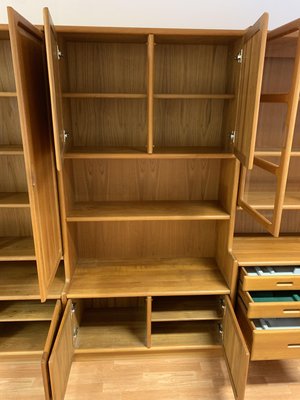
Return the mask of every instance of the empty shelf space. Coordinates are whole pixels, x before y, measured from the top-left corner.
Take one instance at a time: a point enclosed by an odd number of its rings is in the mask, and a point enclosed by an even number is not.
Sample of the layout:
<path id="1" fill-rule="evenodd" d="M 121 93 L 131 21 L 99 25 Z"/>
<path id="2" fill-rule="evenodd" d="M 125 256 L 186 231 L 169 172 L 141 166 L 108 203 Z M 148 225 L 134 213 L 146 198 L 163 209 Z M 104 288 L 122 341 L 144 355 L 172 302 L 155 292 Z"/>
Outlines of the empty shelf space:
<path id="1" fill-rule="evenodd" d="M 152 301 L 152 322 L 175 321 L 202 320 L 220 320 L 222 317 L 221 301 L 220 297 L 210 296 L 197 296 L 189 297 L 184 296 L 180 297 L 154 297 Z"/>
<path id="2" fill-rule="evenodd" d="M 41 322 L 0 322 L 0 356 L 27 354 L 28 355 L 42 355 L 44 348 L 50 325 L 50 322 L 45 321 Z"/>
<path id="3" fill-rule="evenodd" d="M 125 308 L 90 309 L 84 310 L 82 319 L 79 327 L 78 346 L 75 352 L 83 352 L 90 351 L 95 352 L 103 350 L 112 350 L 141 347 L 145 348 L 146 323 L 142 320 L 139 309 L 133 307 L 129 308 Z"/>
<path id="4" fill-rule="evenodd" d="M 137 148 L 129 147 L 100 147 L 78 146 L 73 146 L 68 149 L 64 155 L 64 159 L 137 159 L 141 158 L 146 159 L 169 159 L 186 158 L 231 159 L 235 157 L 233 153 L 225 150 L 220 147 L 191 146 L 181 147 L 154 147 L 154 152 L 151 154 L 147 153 L 146 147 L 135 147 Z"/>
<path id="5" fill-rule="evenodd" d="M 33 238 L 31 237 L 0 237 L 0 261 L 10 261 L 17 260 L 15 261 L 28 260 L 36 260 Z"/>
<path id="6" fill-rule="evenodd" d="M 40 294 L 38 280 L 37 267 L 35 262 L 2 262 L 0 266 L 0 273 L 1 277 L 0 284 L 0 300 L 40 300 Z M 48 299 L 60 299 L 65 282 L 63 266 L 61 265 L 58 270 L 50 288 L 49 291 Z"/>
<path id="7" fill-rule="evenodd" d="M 183 94 L 160 93 L 158 94 L 154 94 L 154 98 L 159 99 L 202 99 L 215 100 L 213 99 L 219 100 L 234 99 L 236 95 L 232 94 Z"/>
<path id="8" fill-rule="evenodd" d="M 233 244 L 233 255 L 237 258 L 239 265 L 243 266 L 280 265 L 300 265 L 300 237 L 294 236 L 283 236 L 278 238 L 266 236 L 242 236 L 240 237 L 235 237 Z"/>
<path id="9" fill-rule="evenodd" d="M 154 323 L 152 327 L 152 349 L 157 348 L 170 348 L 175 347 L 187 349 L 192 348 L 194 349 L 217 348 L 221 346 L 221 339 L 217 323 L 214 321 L 195 321 L 191 322 L 184 322 L 178 323 L 174 322 Z"/>
<path id="10" fill-rule="evenodd" d="M 55 304 L 49 300 L 45 303 L 41 303 L 40 301 L 26 301 L 0 301 L 0 322 L 25 321 L 51 321 L 53 316 L 54 308 Z"/>
<path id="11" fill-rule="evenodd" d="M 245 200 L 254 208 L 260 210 L 270 210 L 274 209 L 275 199 L 275 192 L 261 191 L 259 190 L 255 192 L 247 192 L 245 195 Z M 296 209 L 300 209 L 300 191 L 286 191 L 284 200 L 283 209 L 290 210 Z"/>
<path id="12" fill-rule="evenodd" d="M 0 155 L 23 155 L 23 147 L 20 145 L 0 145 Z"/>
<path id="13" fill-rule="evenodd" d="M 155 296 L 166 295 L 229 294 L 230 291 L 223 278 L 214 259 L 208 258 L 195 258 L 179 259 L 141 260 L 118 262 L 82 262 L 77 265 L 67 294 L 69 298 L 112 297 Z"/>
<path id="14" fill-rule="evenodd" d="M 140 221 L 163 220 L 225 220 L 230 218 L 229 214 L 222 210 L 217 201 L 146 201 L 142 202 L 98 202 L 78 203 L 74 205 L 72 210 L 68 212 L 67 221 L 72 222 L 95 221 Z"/>
<path id="15" fill-rule="evenodd" d="M 5 192 L 0 192 L 0 207 L 8 208 L 9 207 L 15 208 L 20 207 L 30 207 L 28 193 L 24 192 L 15 193 Z"/>
<path id="16" fill-rule="evenodd" d="M 62 94 L 63 98 L 77 98 L 81 99 L 88 98 L 119 99 L 143 99 L 147 98 L 147 94 L 139 93 L 84 93 L 76 92 L 78 93 L 70 92 L 68 93 L 64 93 Z"/>

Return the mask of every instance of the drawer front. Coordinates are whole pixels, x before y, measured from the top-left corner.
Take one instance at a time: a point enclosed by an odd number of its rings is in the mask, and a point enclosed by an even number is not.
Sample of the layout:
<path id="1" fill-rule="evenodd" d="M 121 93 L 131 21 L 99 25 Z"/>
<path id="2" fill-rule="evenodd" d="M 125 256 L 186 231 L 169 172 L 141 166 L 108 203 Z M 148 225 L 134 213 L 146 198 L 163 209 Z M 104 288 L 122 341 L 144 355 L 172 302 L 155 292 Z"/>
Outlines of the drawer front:
<path id="1" fill-rule="evenodd" d="M 243 291 L 240 285 L 239 292 L 239 296 L 245 306 L 246 310 L 246 316 L 251 319 L 252 318 L 295 318 L 300 317 L 300 302 L 254 302 L 251 296 L 251 293 Z"/>
<path id="2" fill-rule="evenodd" d="M 247 316 L 247 311 L 240 297 L 237 303 L 236 314 L 251 354 L 251 360 L 270 360 L 287 359 L 300 358 L 300 329 L 287 329 L 269 330 L 267 331 L 255 329 L 254 325 Z"/>
<path id="3" fill-rule="evenodd" d="M 253 290 L 300 290 L 300 275 L 295 276 L 289 275 L 285 276 L 281 275 L 277 276 L 258 276 L 256 277 L 248 275 L 246 270 L 243 266 L 240 271 L 240 279 L 242 283 L 242 290 L 246 291 Z"/>

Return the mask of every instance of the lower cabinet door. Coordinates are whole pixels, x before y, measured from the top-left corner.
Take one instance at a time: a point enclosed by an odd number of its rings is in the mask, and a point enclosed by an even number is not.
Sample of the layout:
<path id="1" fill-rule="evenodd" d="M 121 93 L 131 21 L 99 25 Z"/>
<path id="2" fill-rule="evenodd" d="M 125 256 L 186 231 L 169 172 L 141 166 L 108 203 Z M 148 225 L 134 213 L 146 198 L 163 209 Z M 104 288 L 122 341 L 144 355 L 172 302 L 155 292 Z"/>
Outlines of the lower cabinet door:
<path id="1" fill-rule="evenodd" d="M 32 366 L 32 371 L 40 371 L 44 386 L 44 395 L 46 400 L 51 400 L 51 390 L 48 363 L 50 353 L 60 321 L 61 313 L 61 303 L 59 299 L 55 303 L 51 301 L 44 303 L 37 301 L 23 301 L 4 301 L 0 303 L 0 363 L 3 361 L 15 364 L 16 360 L 21 366 L 23 362 Z M 0 398 L 2 398 L 2 390 L 7 390 L 1 386 L 0 393 Z M 2 367 L 0 366 L 0 376 Z"/>
<path id="2" fill-rule="evenodd" d="M 233 307 L 228 296 L 225 296 L 225 308 L 223 320 L 223 343 L 224 355 L 231 381 L 234 394 L 237 400 L 242 400 L 244 399 L 247 380 L 250 357 L 249 351 L 243 336 L 243 334 L 237 321 Z"/>
<path id="3" fill-rule="evenodd" d="M 251 354 L 251 360 L 274 360 L 300 358 L 300 318 L 269 318 L 249 319 L 247 316 L 247 311 L 241 299 L 239 298 L 236 309 L 239 322 L 249 347 Z"/>
<path id="4" fill-rule="evenodd" d="M 74 343 L 74 336 L 76 338 L 78 326 L 73 312 L 72 311 L 72 304 L 71 300 L 68 300 L 61 323 L 52 351 L 49 361 L 49 369 L 52 393 L 52 400 L 61 400 L 64 398 L 66 390 L 75 348 Z"/>

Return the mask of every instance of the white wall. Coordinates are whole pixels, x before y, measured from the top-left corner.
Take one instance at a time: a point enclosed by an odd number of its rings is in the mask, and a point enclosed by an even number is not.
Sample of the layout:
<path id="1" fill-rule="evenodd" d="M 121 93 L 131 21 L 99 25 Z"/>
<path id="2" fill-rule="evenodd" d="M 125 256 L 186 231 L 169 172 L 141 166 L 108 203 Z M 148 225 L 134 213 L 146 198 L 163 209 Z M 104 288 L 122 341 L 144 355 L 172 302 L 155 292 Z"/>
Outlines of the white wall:
<path id="1" fill-rule="evenodd" d="M 0 0 L 0 23 L 7 23 L 6 8 L 9 4 L 33 23 L 42 24 L 42 7 L 48 6 L 56 24 L 63 25 L 129 26 L 136 27 L 164 27 L 195 28 L 222 28 L 243 29 L 250 25 L 265 11 L 270 12 L 270 29 L 294 19 L 300 18 L 300 0 L 168 0 Z"/>

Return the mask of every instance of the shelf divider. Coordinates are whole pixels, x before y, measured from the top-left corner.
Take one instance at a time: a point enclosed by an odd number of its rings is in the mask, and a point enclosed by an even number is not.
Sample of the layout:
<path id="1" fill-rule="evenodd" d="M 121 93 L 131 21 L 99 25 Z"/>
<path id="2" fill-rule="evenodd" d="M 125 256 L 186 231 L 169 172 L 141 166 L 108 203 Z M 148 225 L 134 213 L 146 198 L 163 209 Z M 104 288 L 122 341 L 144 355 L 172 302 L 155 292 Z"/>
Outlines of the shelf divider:
<path id="1" fill-rule="evenodd" d="M 148 79 L 147 83 L 148 105 L 148 129 L 147 148 L 147 152 L 152 155 L 153 151 L 153 125 L 154 103 L 154 35 L 149 33 L 147 47 L 148 51 Z"/>

